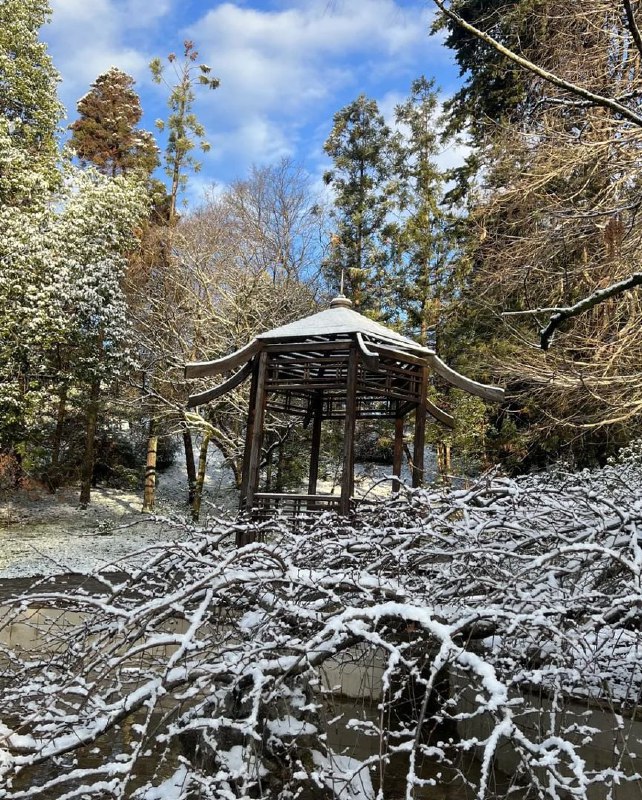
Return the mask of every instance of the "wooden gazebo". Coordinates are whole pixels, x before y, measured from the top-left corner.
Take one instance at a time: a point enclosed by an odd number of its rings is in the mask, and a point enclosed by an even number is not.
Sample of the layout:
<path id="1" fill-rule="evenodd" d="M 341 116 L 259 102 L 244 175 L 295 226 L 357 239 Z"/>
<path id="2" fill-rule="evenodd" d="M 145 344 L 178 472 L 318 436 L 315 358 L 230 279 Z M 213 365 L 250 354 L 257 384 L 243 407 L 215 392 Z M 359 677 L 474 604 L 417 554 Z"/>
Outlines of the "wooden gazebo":
<path id="1" fill-rule="evenodd" d="M 454 386 L 490 401 L 501 402 L 504 390 L 475 382 L 452 370 L 431 350 L 356 312 L 347 298 L 340 296 L 333 300 L 328 309 L 259 335 L 243 348 L 219 360 L 187 364 L 185 371 L 187 379 L 233 373 L 224 382 L 209 390 L 189 397 L 188 407 L 193 408 L 222 396 L 251 377 L 251 388 L 241 486 L 241 509 L 260 514 L 278 508 L 291 511 L 335 509 L 344 516 L 350 512 L 354 489 L 355 424 L 359 419 L 390 419 L 395 421 L 393 476 L 400 477 L 402 464 L 404 419 L 414 411 L 414 442 L 412 464 L 412 485 L 419 486 L 423 481 L 426 414 L 453 428 L 453 418 L 430 401 L 427 395 L 430 370 Z M 300 418 L 304 424 L 313 424 L 307 495 L 260 492 L 259 482 L 266 410 Z M 322 420 L 344 420 L 343 459 L 340 495 L 317 494 Z"/>

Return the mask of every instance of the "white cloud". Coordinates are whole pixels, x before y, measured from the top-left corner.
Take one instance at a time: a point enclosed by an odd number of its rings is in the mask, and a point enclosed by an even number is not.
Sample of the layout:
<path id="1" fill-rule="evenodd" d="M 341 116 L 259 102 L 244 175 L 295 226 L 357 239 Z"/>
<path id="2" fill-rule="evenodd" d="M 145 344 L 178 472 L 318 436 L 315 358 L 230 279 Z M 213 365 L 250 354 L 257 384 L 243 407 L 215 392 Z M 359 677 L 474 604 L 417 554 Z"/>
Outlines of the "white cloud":
<path id="1" fill-rule="evenodd" d="M 332 124 L 332 115 L 362 92 L 377 99 L 389 123 L 396 103 L 403 100 L 413 78 L 445 68 L 448 57 L 436 37 L 428 37 L 433 5 L 422 0 L 195 0 L 189 4 L 180 0 L 52 0 L 53 22 L 43 34 L 64 80 L 59 93 L 73 119 L 76 103 L 99 74 L 114 65 L 134 76 L 146 115 L 142 126 L 152 128 L 154 118 L 166 115 L 167 89 L 151 83 L 147 65 L 152 57 L 174 51 L 180 56 L 184 38 L 193 39 L 202 59 L 222 82 L 216 92 L 198 92 L 194 111 L 206 127 L 213 151 L 203 156 L 203 178 L 194 178 L 194 185 L 216 179 L 229 180 L 244 174 L 251 163 L 266 164 L 290 154 L 303 162 L 311 173 L 319 175 L 329 166 L 321 148 Z"/>
<path id="2" fill-rule="evenodd" d="M 125 33 L 133 30 L 144 29 L 170 9 L 172 0 L 156 0 L 155 4 L 144 0 L 52 0 L 52 21 L 45 34 L 55 63 L 63 78 L 60 95 L 72 118 L 77 99 L 86 92 L 97 76 L 114 64 L 140 81 L 148 80 L 147 65 L 151 57 L 150 53 L 125 43 Z"/>
<path id="3" fill-rule="evenodd" d="M 196 40 L 199 50 L 221 81 L 209 124 L 226 130 L 216 144 L 222 156 L 244 152 L 246 163 L 269 160 L 271 156 L 292 152 L 301 127 L 309 123 L 339 92 L 350 92 L 351 100 L 376 73 L 384 74 L 400 69 L 417 55 L 417 50 L 429 50 L 427 31 L 430 15 L 424 3 L 399 3 L 394 0 L 334 0 L 299 0 L 280 10 L 259 10 L 225 2 L 213 8 L 187 31 Z M 329 126 L 332 114 L 340 105 L 326 111 Z"/>

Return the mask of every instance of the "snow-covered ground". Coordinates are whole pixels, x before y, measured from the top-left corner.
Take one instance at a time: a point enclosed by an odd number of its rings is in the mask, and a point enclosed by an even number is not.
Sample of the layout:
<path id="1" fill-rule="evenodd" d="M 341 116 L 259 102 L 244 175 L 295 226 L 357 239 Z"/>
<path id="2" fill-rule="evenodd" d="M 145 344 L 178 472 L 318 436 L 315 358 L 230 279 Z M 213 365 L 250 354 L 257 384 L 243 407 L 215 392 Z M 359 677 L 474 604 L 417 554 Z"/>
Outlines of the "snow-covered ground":
<path id="1" fill-rule="evenodd" d="M 0 579 L 66 573 L 87 573 L 110 564 L 116 570 L 120 561 L 126 558 L 129 564 L 136 564 L 136 552 L 158 543 L 184 538 L 185 532 L 174 527 L 171 520 L 183 517 L 187 511 L 185 481 L 183 465 L 178 463 L 159 476 L 155 516 L 142 513 L 142 494 L 100 487 L 92 490 L 91 503 L 85 510 L 78 507 L 78 491 L 76 487 L 64 489 L 53 495 L 44 490 L 18 494 L 0 503 Z M 158 517 L 166 519 L 164 523 L 158 524 Z"/>
<path id="2" fill-rule="evenodd" d="M 93 489 L 89 508 L 78 508 L 78 488 L 67 488 L 53 495 L 44 490 L 18 494 L 0 503 L 0 579 L 71 573 L 88 573 L 102 567 L 117 569 L 125 559 L 129 565 L 136 565 L 143 557 L 135 554 L 153 545 L 186 538 L 185 529 L 174 525 L 174 521 L 184 521 L 188 513 L 186 480 L 184 462 L 179 458 L 172 467 L 158 475 L 155 516 L 141 513 L 142 494 L 100 487 Z M 234 486 L 233 476 L 219 452 L 211 448 L 203 498 L 202 516 L 234 516 L 238 503 L 238 493 Z M 355 493 L 358 498 L 376 499 L 390 495 L 390 466 L 359 463 L 356 467 Z M 318 484 L 320 493 L 337 493 L 341 490 L 335 482 L 325 481 Z M 429 473 L 434 475 L 434 455 L 427 449 L 426 463 Z M 410 482 L 407 466 L 402 475 L 402 481 Z"/>

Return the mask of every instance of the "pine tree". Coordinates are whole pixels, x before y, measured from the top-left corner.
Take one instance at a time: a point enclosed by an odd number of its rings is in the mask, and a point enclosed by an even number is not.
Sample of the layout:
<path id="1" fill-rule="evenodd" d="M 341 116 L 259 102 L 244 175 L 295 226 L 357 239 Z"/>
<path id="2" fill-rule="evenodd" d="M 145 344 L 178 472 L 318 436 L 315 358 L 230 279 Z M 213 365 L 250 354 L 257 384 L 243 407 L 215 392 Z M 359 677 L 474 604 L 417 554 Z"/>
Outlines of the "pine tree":
<path id="1" fill-rule="evenodd" d="M 205 138 L 205 130 L 193 111 L 196 85 L 213 90 L 219 87 L 219 80 L 211 75 L 211 67 L 197 63 L 199 55 L 192 40 L 185 40 L 184 45 L 184 57 L 180 63 L 174 53 L 170 54 L 167 59 L 173 69 L 177 82 L 172 85 L 166 78 L 165 68 L 159 58 L 154 58 L 150 64 L 153 80 L 157 83 L 165 83 L 170 90 L 168 102 L 170 113 L 167 121 L 158 120 L 156 124 L 160 131 L 167 131 L 168 137 L 165 155 L 165 168 L 171 182 L 170 189 L 170 224 L 175 221 L 178 193 L 186 186 L 188 170 L 198 172 L 201 165 L 191 152 L 198 146 L 205 153 L 211 148 Z"/>
<path id="2" fill-rule="evenodd" d="M 70 127 L 72 133 L 70 144 L 83 164 L 92 164 L 102 173 L 111 177 L 136 171 L 148 176 L 158 164 L 158 151 L 153 135 L 149 132 L 136 128 L 142 115 L 139 97 L 134 90 L 134 79 L 114 66 L 100 75 L 91 86 L 91 90 L 77 103 L 78 118 Z"/>
<path id="3" fill-rule="evenodd" d="M 337 289 L 343 271 L 345 279 L 345 286 L 354 305 L 362 311 L 385 317 L 391 313 L 390 285 L 387 280 L 388 252 L 385 244 L 387 217 L 391 204 L 389 189 L 392 151 L 391 144 L 392 135 L 375 101 L 361 94 L 357 99 L 336 113 L 332 130 L 323 148 L 333 162 L 333 168 L 324 173 L 324 181 L 334 189 L 334 209 L 330 215 L 336 227 L 332 254 L 325 264 L 325 271 L 331 284 Z"/>
<path id="4" fill-rule="evenodd" d="M 395 108 L 395 121 L 404 133 L 397 138 L 396 169 L 397 178 L 396 193 L 399 215 L 394 241 L 398 256 L 399 272 L 396 276 L 399 309 L 405 324 L 413 335 L 424 344 L 435 344 L 450 280 L 451 243 L 447 235 L 447 217 L 440 204 L 442 199 L 444 179 L 434 160 L 439 150 L 439 131 L 436 120 L 437 98 L 434 82 L 422 76 L 412 83 L 410 97 Z"/>

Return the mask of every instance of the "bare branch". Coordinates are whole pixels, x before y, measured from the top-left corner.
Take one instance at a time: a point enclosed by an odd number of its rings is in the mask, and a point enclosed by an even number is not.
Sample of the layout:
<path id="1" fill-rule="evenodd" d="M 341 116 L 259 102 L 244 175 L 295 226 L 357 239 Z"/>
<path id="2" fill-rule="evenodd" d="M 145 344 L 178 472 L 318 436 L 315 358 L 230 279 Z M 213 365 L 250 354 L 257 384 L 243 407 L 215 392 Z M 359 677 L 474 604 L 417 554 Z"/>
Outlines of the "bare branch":
<path id="1" fill-rule="evenodd" d="M 584 298 L 574 305 L 569 307 L 557 309 L 551 317 L 547 326 L 540 331 L 540 342 L 543 350 L 548 350 L 553 334 L 562 323 L 587 311 L 599 304 L 636 286 L 642 284 L 642 273 L 635 273 L 626 279 L 603 289 L 599 290 Z"/>
<path id="2" fill-rule="evenodd" d="M 585 99 L 594 105 L 609 109 L 637 126 L 642 128 L 642 116 L 612 98 L 595 93 L 577 84 L 564 80 L 557 75 L 542 68 L 531 61 L 519 55 L 503 45 L 493 37 L 469 23 L 451 9 L 446 6 L 444 0 L 433 0 L 440 10 L 457 24 L 493 48 L 498 52 L 521 67 L 536 75 L 546 81 L 562 89 Z"/>
<path id="3" fill-rule="evenodd" d="M 637 49 L 642 57 L 642 35 L 635 19 L 634 12 L 632 7 L 631 0 L 623 0 L 623 5 L 625 10 L 627 21 L 627 25 L 636 45 Z"/>

